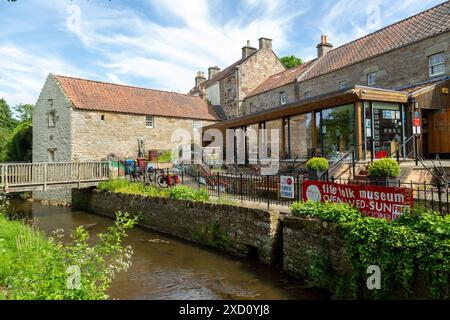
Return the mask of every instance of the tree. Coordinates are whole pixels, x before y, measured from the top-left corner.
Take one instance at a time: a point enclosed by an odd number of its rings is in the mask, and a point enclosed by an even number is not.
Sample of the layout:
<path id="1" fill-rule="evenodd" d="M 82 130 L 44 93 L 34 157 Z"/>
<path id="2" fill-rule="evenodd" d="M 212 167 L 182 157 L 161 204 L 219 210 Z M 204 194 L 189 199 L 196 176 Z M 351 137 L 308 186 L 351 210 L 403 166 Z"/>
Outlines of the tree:
<path id="1" fill-rule="evenodd" d="M 18 115 L 18 119 L 20 122 L 24 122 L 31 121 L 32 119 L 33 110 L 34 106 L 31 104 L 19 104 L 19 105 L 14 108 L 14 109 Z"/>
<path id="2" fill-rule="evenodd" d="M 293 55 L 289 55 L 291 56 L 287 56 L 283 57 L 280 59 L 284 66 L 289 69 L 293 68 L 302 64 L 304 64 L 303 63 L 302 59 L 297 57 Z"/>
<path id="3" fill-rule="evenodd" d="M 14 128 L 17 123 L 16 122 L 12 117 L 12 113 L 10 108 L 6 101 L 4 99 L 0 99 L 0 128 L 9 129 L 10 129 Z"/>
<path id="4" fill-rule="evenodd" d="M 19 124 L 9 135 L 1 155 L 0 160 L 7 161 L 31 161 L 32 141 L 32 121 L 27 121 Z"/>

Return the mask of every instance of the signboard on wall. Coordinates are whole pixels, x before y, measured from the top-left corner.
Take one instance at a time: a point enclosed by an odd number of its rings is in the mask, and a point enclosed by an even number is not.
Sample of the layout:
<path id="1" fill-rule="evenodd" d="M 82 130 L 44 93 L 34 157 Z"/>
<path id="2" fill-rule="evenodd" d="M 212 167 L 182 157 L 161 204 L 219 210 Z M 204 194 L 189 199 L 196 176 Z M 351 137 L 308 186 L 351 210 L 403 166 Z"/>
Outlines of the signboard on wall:
<path id="1" fill-rule="evenodd" d="M 281 176 L 280 179 L 280 196 L 284 198 L 294 199 L 295 196 L 294 177 L 290 176 Z"/>
<path id="2" fill-rule="evenodd" d="M 398 218 L 403 213 L 405 208 L 413 208 L 413 197 L 412 190 L 407 188 L 400 188 L 386 187 L 367 185 L 353 185 L 339 184 L 331 182 L 317 181 L 303 181 L 303 194 L 305 200 L 325 202 L 342 203 L 347 203 L 358 209 L 362 213 L 369 216 L 391 220 Z"/>

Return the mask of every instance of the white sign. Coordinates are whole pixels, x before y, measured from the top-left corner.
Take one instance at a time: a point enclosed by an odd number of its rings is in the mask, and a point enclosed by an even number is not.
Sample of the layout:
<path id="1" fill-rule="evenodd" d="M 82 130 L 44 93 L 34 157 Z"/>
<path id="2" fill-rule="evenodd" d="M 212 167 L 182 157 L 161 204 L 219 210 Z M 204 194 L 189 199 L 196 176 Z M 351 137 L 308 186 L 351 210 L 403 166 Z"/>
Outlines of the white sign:
<path id="1" fill-rule="evenodd" d="M 281 176 L 280 179 L 280 193 L 281 197 L 286 198 L 294 199 L 295 197 L 294 177 L 288 176 Z"/>

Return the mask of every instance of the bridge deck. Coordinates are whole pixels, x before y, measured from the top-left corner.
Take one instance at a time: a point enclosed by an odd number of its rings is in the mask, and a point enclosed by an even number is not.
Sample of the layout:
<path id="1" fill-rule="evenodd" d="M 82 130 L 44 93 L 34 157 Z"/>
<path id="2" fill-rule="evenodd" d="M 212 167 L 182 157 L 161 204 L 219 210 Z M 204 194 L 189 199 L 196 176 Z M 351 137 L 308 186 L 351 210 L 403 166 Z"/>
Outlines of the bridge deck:
<path id="1" fill-rule="evenodd" d="M 98 183 L 109 179 L 112 172 L 109 162 L 67 162 L 63 163 L 8 163 L 0 164 L 0 190 L 6 192 L 45 191 L 50 189 L 65 188 L 83 188 L 97 185 Z"/>

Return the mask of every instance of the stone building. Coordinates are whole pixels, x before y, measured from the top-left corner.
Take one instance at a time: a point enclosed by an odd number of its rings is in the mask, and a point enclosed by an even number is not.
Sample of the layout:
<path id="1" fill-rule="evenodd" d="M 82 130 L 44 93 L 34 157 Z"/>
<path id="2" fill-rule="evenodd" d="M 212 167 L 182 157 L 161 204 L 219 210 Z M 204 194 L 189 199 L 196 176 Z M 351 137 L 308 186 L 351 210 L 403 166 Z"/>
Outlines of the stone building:
<path id="1" fill-rule="evenodd" d="M 450 54 L 450 2 L 448 1 L 430 9 L 334 49 L 326 36 L 322 36 L 321 41 L 317 47 L 317 58 L 297 67 L 272 75 L 247 94 L 241 109 L 246 111 L 246 115 L 210 126 L 219 130 L 235 129 L 278 129 L 280 133 L 279 148 L 281 152 L 280 158 L 285 160 L 306 159 L 314 155 L 321 155 L 337 161 L 356 148 L 358 158 L 390 156 L 398 150 L 402 156 L 409 156 L 417 135 L 419 139 L 418 150 L 426 157 L 437 153 L 450 157 L 450 113 L 449 96 Z M 256 143 L 246 140 L 246 160 L 252 159 L 249 148 Z M 257 137 L 262 141 L 270 141 L 270 131 L 263 137 Z"/>
<path id="2" fill-rule="evenodd" d="M 395 90 L 442 78 L 448 75 L 450 71 L 450 2 L 447 2 L 334 49 L 328 41 L 328 37 L 322 36 L 321 41 L 317 47 L 317 58 L 310 61 L 299 67 L 281 72 L 268 78 L 247 95 L 244 103 L 248 113 L 253 113 L 296 101 L 304 100 L 359 85 Z"/>
<path id="3" fill-rule="evenodd" d="M 151 150 L 171 150 L 174 145 L 170 139 L 175 129 L 187 129 L 192 135 L 203 126 L 215 123 L 219 118 L 206 101 L 200 98 L 187 95 L 81 79 L 49 74 L 33 111 L 33 162 L 93 161 L 97 160 L 134 158 L 138 157 L 138 139 L 142 139 L 146 154 Z"/>
<path id="4" fill-rule="evenodd" d="M 197 73 L 195 80 L 195 86 L 190 92 L 191 95 L 196 95 L 208 100 L 214 106 L 218 107 L 222 112 L 222 117 L 226 119 L 231 119 L 239 116 L 244 115 L 248 112 L 243 105 L 244 98 L 270 76 L 286 69 L 272 50 L 272 40 L 265 38 L 259 38 L 259 49 L 252 47 L 248 41 L 246 46 L 242 47 L 242 56 L 239 60 L 222 70 L 216 66 L 208 68 L 208 80 L 202 72 Z"/>

